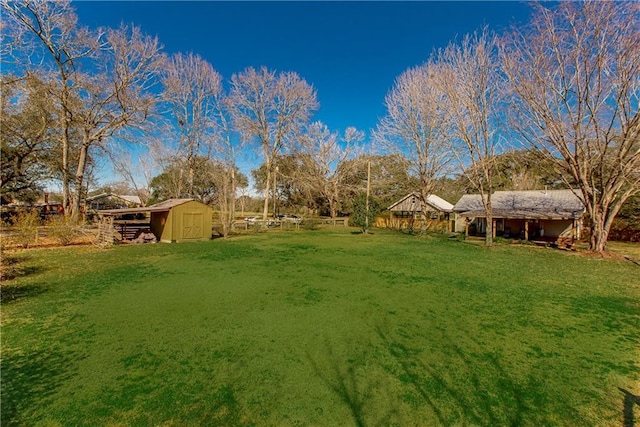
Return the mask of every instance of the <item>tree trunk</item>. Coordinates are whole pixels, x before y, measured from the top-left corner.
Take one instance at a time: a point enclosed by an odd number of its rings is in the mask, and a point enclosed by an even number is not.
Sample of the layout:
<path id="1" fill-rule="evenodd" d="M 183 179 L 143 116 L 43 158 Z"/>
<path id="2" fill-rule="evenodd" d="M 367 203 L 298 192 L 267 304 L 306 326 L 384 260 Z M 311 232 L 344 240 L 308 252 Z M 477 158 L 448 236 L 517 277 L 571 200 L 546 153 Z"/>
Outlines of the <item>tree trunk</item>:
<path id="1" fill-rule="evenodd" d="M 332 194 L 329 201 L 331 218 L 334 219 L 337 217 L 337 213 L 338 191 L 338 186 L 337 182 L 333 182 Z"/>
<path id="2" fill-rule="evenodd" d="M 610 227 L 610 221 L 608 225 L 603 214 L 597 210 L 591 215 L 590 226 L 590 244 L 589 249 L 592 251 L 601 253 L 606 251 L 606 245 Z"/>
<path id="3" fill-rule="evenodd" d="M 235 170 L 235 166 L 231 166 L 230 175 L 230 188 L 227 189 L 228 193 L 225 194 L 227 217 L 224 225 L 223 226 L 223 237 L 227 238 L 231 231 L 235 217 L 235 201 L 236 187 Z"/>
<path id="4" fill-rule="evenodd" d="M 487 201 L 485 207 L 486 228 L 485 233 L 486 231 L 485 242 L 486 246 L 492 246 L 493 242 L 493 217 L 491 199 L 491 195 L 490 191 L 487 195 Z"/>
<path id="5" fill-rule="evenodd" d="M 263 221 L 267 221 L 269 202 L 269 195 L 271 179 L 271 162 L 267 162 L 267 174 L 265 188 L 265 197 L 263 211 Z"/>
<path id="6" fill-rule="evenodd" d="M 71 215 L 74 222 L 78 222 L 80 215 L 80 209 L 82 197 L 82 189 L 88 156 L 89 143 L 85 140 L 81 146 L 78 161 L 78 166 L 76 171 L 74 183 L 75 187 L 75 192 L 74 194 Z"/>
<path id="7" fill-rule="evenodd" d="M 67 217 L 70 213 L 70 184 L 69 161 L 69 133 L 71 126 L 72 118 L 70 113 L 67 109 L 67 105 L 69 96 L 66 80 L 62 82 L 64 86 L 61 98 L 61 107 L 64 113 L 60 116 L 62 131 L 61 139 L 62 161 L 62 199 L 64 214 Z"/>

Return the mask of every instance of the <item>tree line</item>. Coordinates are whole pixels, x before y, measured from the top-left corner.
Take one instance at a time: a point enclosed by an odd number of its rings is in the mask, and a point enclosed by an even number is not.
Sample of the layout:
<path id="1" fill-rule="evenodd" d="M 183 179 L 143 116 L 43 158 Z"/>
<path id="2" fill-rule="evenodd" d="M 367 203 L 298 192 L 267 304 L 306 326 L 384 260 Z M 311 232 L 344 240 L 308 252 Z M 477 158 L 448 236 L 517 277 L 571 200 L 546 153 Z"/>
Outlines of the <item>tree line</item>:
<path id="1" fill-rule="evenodd" d="M 76 218 L 90 178 L 101 158 L 109 158 L 116 170 L 149 197 L 194 197 L 217 206 L 226 225 L 233 221 L 238 190 L 249 182 L 237 167 L 239 154 L 258 148 L 263 164 L 251 173 L 263 193 L 262 215 L 266 219 L 272 201 L 302 205 L 338 216 L 363 189 L 363 165 L 373 163 L 374 188 L 382 202 L 415 189 L 423 199 L 435 191 L 447 192 L 448 185 L 481 194 L 487 217 L 487 244 L 491 244 L 492 192 L 505 186 L 504 176 L 521 190 L 541 184 L 574 188 L 580 193 L 588 213 L 592 250 L 603 252 L 613 220 L 626 202 L 640 194 L 640 4 L 633 2 L 564 2 L 551 6 L 536 3 L 529 23 L 497 34 L 486 27 L 432 53 L 422 65 L 409 68 L 396 78 L 384 101 L 387 112 L 370 135 L 351 127 L 340 133 L 312 119 L 319 106 L 315 88 L 296 73 L 250 67 L 231 76 L 228 82 L 205 60 L 195 53 L 165 55 L 160 42 L 133 25 L 92 29 L 81 26 L 70 2 L 18 1 L 1 0 L 4 18 L 2 49 L 2 198 L 30 198 L 47 179 L 61 183 L 66 213 Z M 145 144 L 148 154 L 135 159 L 132 143 Z"/>

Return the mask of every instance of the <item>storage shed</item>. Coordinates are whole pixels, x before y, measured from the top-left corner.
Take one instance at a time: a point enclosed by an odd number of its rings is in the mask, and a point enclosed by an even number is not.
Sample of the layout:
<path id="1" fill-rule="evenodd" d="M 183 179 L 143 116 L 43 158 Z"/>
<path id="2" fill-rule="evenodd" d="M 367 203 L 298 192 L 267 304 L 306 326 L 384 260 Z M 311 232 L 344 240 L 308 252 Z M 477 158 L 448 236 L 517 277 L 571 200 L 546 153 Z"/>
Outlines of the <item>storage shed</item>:
<path id="1" fill-rule="evenodd" d="M 384 224 L 377 223 L 376 226 L 384 226 L 398 229 L 413 228 L 414 224 L 422 218 L 426 219 L 426 229 L 444 231 L 453 231 L 454 223 L 451 219 L 453 205 L 445 200 L 434 194 L 429 194 L 423 203 L 421 195 L 417 192 L 409 193 L 386 209 L 390 211 L 390 215 Z"/>
<path id="2" fill-rule="evenodd" d="M 212 221 L 212 208 L 194 199 L 170 199 L 148 207 L 136 208 L 105 210 L 97 211 L 101 217 L 115 217 L 123 215 L 142 213 L 148 213 L 150 221 L 149 228 L 159 241 L 166 242 L 174 242 L 207 240 L 211 239 Z"/>

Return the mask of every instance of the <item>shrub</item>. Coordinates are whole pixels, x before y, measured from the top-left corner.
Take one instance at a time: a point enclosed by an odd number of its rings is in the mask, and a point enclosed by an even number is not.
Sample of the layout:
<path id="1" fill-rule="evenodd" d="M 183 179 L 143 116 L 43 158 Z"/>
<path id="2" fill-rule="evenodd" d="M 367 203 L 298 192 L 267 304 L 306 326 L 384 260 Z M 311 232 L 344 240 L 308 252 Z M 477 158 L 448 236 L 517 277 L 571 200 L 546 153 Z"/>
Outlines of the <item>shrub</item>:
<path id="1" fill-rule="evenodd" d="M 301 226 L 302 226 L 304 230 L 308 230 L 310 231 L 317 230 L 319 226 L 319 221 L 312 219 L 305 219 L 301 222 Z"/>
<path id="2" fill-rule="evenodd" d="M 47 224 L 49 236 L 57 240 L 61 245 L 66 246 L 72 243 L 73 240 L 79 235 L 80 231 L 78 224 L 69 217 L 61 215 L 50 218 Z"/>
<path id="3" fill-rule="evenodd" d="M 366 201 L 367 197 L 365 193 L 359 193 L 356 197 L 353 203 L 353 213 L 350 218 L 350 225 L 360 227 L 363 233 L 367 232 L 369 228 L 373 227 L 376 217 L 380 211 L 380 207 L 374 198 L 369 198 L 369 205 L 367 210 Z"/>
<path id="4" fill-rule="evenodd" d="M 13 233 L 13 238 L 17 245 L 26 248 L 36 239 L 38 228 L 40 224 L 40 217 L 38 212 L 34 210 L 30 211 L 21 212 L 14 218 Z"/>

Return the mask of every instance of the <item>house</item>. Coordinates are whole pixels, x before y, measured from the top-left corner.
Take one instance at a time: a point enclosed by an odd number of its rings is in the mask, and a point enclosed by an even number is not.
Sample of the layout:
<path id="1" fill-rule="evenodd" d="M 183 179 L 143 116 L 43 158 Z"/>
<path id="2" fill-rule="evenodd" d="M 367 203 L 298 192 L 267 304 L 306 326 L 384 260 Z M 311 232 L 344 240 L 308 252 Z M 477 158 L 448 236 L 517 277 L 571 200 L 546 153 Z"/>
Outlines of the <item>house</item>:
<path id="1" fill-rule="evenodd" d="M 451 215 L 453 211 L 453 205 L 445 200 L 436 195 L 432 194 L 428 195 L 425 201 L 421 201 L 420 193 L 415 192 L 408 194 L 387 208 L 390 214 L 386 224 L 376 224 L 381 226 L 385 226 L 393 228 L 412 228 L 417 225 L 416 221 L 421 221 L 423 214 L 427 221 L 427 228 L 443 230 L 441 229 L 451 230 L 453 225 L 451 221 Z"/>
<path id="2" fill-rule="evenodd" d="M 536 239 L 545 240 L 554 240 L 560 238 L 579 239 L 581 234 L 582 220 L 585 209 L 578 193 L 573 190 L 531 190 L 529 191 L 498 191 L 492 194 L 491 198 L 494 236 L 517 238 L 528 240 Z M 486 213 L 479 194 L 469 194 L 462 197 L 452 209 L 459 215 L 456 224 L 456 231 L 465 232 L 469 235 L 482 235 L 486 233 Z"/>
<path id="3" fill-rule="evenodd" d="M 143 214 L 149 218 L 149 222 L 142 224 L 136 223 L 135 227 L 139 230 L 148 229 L 155 235 L 158 241 L 165 242 L 174 242 L 207 240 L 211 238 L 213 212 L 211 207 L 193 199 L 171 199 L 146 207 L 103 210 L 97 211 L 102 223 L 109 223 L 112 230 L 115 218 L 125 215 L 132 215 Z M 119 233 L 124 236 L 127 230 L 124 230 Z"/>

